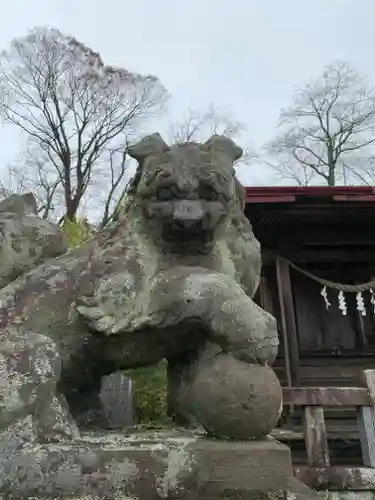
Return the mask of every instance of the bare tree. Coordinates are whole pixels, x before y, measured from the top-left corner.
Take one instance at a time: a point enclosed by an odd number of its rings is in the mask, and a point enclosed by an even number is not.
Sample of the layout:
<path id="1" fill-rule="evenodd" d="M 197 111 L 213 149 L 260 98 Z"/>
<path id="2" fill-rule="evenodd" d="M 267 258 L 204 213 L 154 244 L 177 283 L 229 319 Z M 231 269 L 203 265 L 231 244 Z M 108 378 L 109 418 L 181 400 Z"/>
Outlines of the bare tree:
<path id="1" fill-rule="evenodd" d="M 22 129 L 38 146 L 42 163 L 48 158 L 48 165 L 54 168 L 55 180 L 51 183 L 55 193 L 61 188 L 63 194 L 65 215 L 69 220 L 74 220 L 84 196 L 96 175 L 98 167 L 109 150 L 118 149 L 120 135 L 130 139 L 138 134 L 146 120 L 162 111 L 168 94 L 156 77 L 136 74 L 123 69 L 106 66 L 99 55 L 75 39 L 50 28 L 35 28 L 25 37 L 13 40 L 10 49 L 0 55 L 0 112 L 5 121 Z M 51 185 L 47 186 L 51 197 Z"/>
<path id="2" fill-rule="evenodd" d="M 348 182 L 348 180 L 363 182 L 368 182 L 369 165 L 363 169 L 364 163 L 357 161 L 361 158 L 369 159 L 375 140 L 375 96 L 373 91 L 367 84 L 366 79 L 345 63 L 337 61 L 327 66 L 320 77 L 303 88 L 296 91 L 293 104 L 289 107 L 281 111 L 279 123 L 280 133 L 275 139 L 266 145 L 265 149 L 272 159 L 268 164 L 288 178 L 293 173 L 301 182 L 301 172 L 305 181 L 319 178 L 330 186 L 334 186 L 340 181 Z M 313 175 L 306 177 L 307 172 Z"/>
<path id="3" fill-rule="evenodd" d="M 9 164 L 3 173 L 1 173 L 0 180 L 0 199 L 5 198 L 13 194 L 21 195 L 28 191 L 26 185 L 26 178 L 25 180 L 26 172 L 24 169 L 18 168 L 13 165 Z"/>
<path id="4" fill-rule="evenodd" d="M 195 109 L 189 108 L 185 114 L 178 119 L 169 122 L 169 127 L 168 140 L 172 143 L 195 142 L 203 142 L 208 140 L 213 134 L 224 135 L 237 141 L 246 130 L 246 125 L 234 118 L 230 111 L 218 108 L 211 103 L 205 109 Z M 237 164 L 244 164 L 248 165 L 253 161 L 256 156 L 253 149 L 249 147 L 244 149 L 244 154 Z"/>
<path id="5" fill-rule="evenodd" d="M 57 174 L 46 153 L 37 146 L 33 148 L 30 142 L 30 147 L 9 165 L 0 178 L 1 194 L 8 197 L 11 193 L 24 194 L 31 191 L 35 196 L 38 204 L 38 215 L 43 218 L 57 220 L 64 215 L 64 197 L 60 178 Z"/>
<path id="6" fill-rule="evenodd" d="M 313 170 L 307 166 L 298 162 L 292 157 L 279 157 L 275 160 L 271 160 L 267 159 L 263 160 L 266 166 L 270 167 L 274 172 L 279 179 L 283 181 L 292 181 L 292 183 L 302 187 L 309 185 L 316 180 L 317 176 Z"/>
<path id="7" fill-rule="evenodd" d="M 208 138 L 215 134 L 225 135 L 229 137 L 237 137 L 244 131 L 245 125 L 239 121 L 233 118 L 232 114 L 228 111 L 217 108 L 211 103 L 206 108 L 201 110 L 189 108 L 184 116 L 177 120 L 169 123 L 169 137 L 174 143 L 193 142 L 197 142 L 210 139 Z"/>
<path id="8" fill-rule="evenodd" d="M 19 159 L 13 162 L 0 177 L 0 197 L 8 196 L 12 193 L 23 194 L 32 191 L 37 200 L 39 216 L 57 222 L 63 223 L 65 212 L 64 192 L 60 177 L 51 163 L 47 154 L 39 147 L 28 140 L 27 152 L 21 154 Z M 80 216 L 89 217 L 100 227 L 104 227 L 113 217 L 115 208 L 123 196 L 129 179 L 127 152 L 128 145 L 126 137 L 119 140 L 121 146 L 104 149 L 101 158 L 95 163 L 95 172 L 85 193 L 81 200 L 79 210 Z"/>
<path id="9" fill-rule="evenodd" d="M 128 170 L 129 160 L 127 154 L 128 148 L 128 144 L 125 140 L 119 147 L 108 149 L 104 157 L 105 167 L 103 170 L 102 175 L 97 177 L 97 192 L 95 198 L 95 204 L 101 206 L 98 227 L 102 228 L 113 219 L 118 209 L 118 205 L 123 201 L 131 177 Z M 102 186 L 107 186 L 106 191 L 103 191 Z"/>

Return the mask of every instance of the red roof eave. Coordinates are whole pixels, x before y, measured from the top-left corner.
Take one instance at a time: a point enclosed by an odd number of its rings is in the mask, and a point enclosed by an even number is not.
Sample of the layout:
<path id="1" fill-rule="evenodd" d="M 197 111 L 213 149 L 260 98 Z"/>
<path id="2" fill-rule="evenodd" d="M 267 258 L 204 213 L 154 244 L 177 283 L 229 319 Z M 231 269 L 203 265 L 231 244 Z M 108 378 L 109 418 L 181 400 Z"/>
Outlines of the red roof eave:
<path id="1" fill-rule="evenodd" d="M 295 202 L 297 198 L 327 198 L 336 201 L 375 202 L 375 186 L 337 186 L 333 187 L 325 186 L 308 186 L 304 187 L 296 186 L 265 186 L 260 187 L 245 187 L 247 203 L 291 203 Z"/>

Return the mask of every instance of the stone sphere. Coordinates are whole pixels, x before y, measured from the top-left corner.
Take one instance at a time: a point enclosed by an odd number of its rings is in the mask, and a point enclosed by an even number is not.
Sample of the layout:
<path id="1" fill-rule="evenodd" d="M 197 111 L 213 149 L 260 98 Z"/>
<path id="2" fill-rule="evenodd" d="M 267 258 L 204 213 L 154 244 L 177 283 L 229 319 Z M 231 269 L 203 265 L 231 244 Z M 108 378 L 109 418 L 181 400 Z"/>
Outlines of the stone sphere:
<path id="1" fill-rule="evenodd" d="M 240 440 L 259 439 L 270 433 L 276 426 L 282 412 L 282 388 L 276 375 L 270 367 L 249 364 L 224 353 L 210 360 L 205 360 L 199 368 L 191 388 L 191 404 L 195 416 L 208 433 L 214 436 Z"/>

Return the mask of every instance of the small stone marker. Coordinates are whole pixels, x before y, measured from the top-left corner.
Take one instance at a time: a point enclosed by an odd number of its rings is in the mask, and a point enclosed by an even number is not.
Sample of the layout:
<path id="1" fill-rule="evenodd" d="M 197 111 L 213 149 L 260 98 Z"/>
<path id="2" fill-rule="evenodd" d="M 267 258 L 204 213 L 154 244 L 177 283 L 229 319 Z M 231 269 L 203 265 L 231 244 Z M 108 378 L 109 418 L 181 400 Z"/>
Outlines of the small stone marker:
<path id="1" fill-rule="evenodd" d="M 118 429 L 133 425 L 133 405 L 132 384 L 132 380 L 120 372 L 116 372 L 103 378 L 100 396 L 103 406 L 110 421 L 112 429 Z"/>

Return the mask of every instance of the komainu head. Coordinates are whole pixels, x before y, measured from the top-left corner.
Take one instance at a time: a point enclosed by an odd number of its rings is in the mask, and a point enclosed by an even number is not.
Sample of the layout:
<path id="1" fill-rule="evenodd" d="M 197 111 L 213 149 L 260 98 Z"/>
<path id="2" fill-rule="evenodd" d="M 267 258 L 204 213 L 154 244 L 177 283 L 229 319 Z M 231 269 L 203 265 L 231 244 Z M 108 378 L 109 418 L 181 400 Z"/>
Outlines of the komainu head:
<path id="1" fill-rule="evenodd" d="M 152 134 L 129 148 L 129 155 L 138 161 L 138 168 L 131 186 L 131 195 L 134 203 L 143 213 L 147 220 L 152 235 L 171 247 L 195 244 L 197 248 L 210 248 L 225 225 L 234 210 L 238 211 L 242 201 L 238 182 L 235 177 L 233 164 L 242 154 L 242 150 L 231 140 L 223 136 L 212 136 L 205 144 L 189 143 L 168 146 L 159 134 Z"/>

